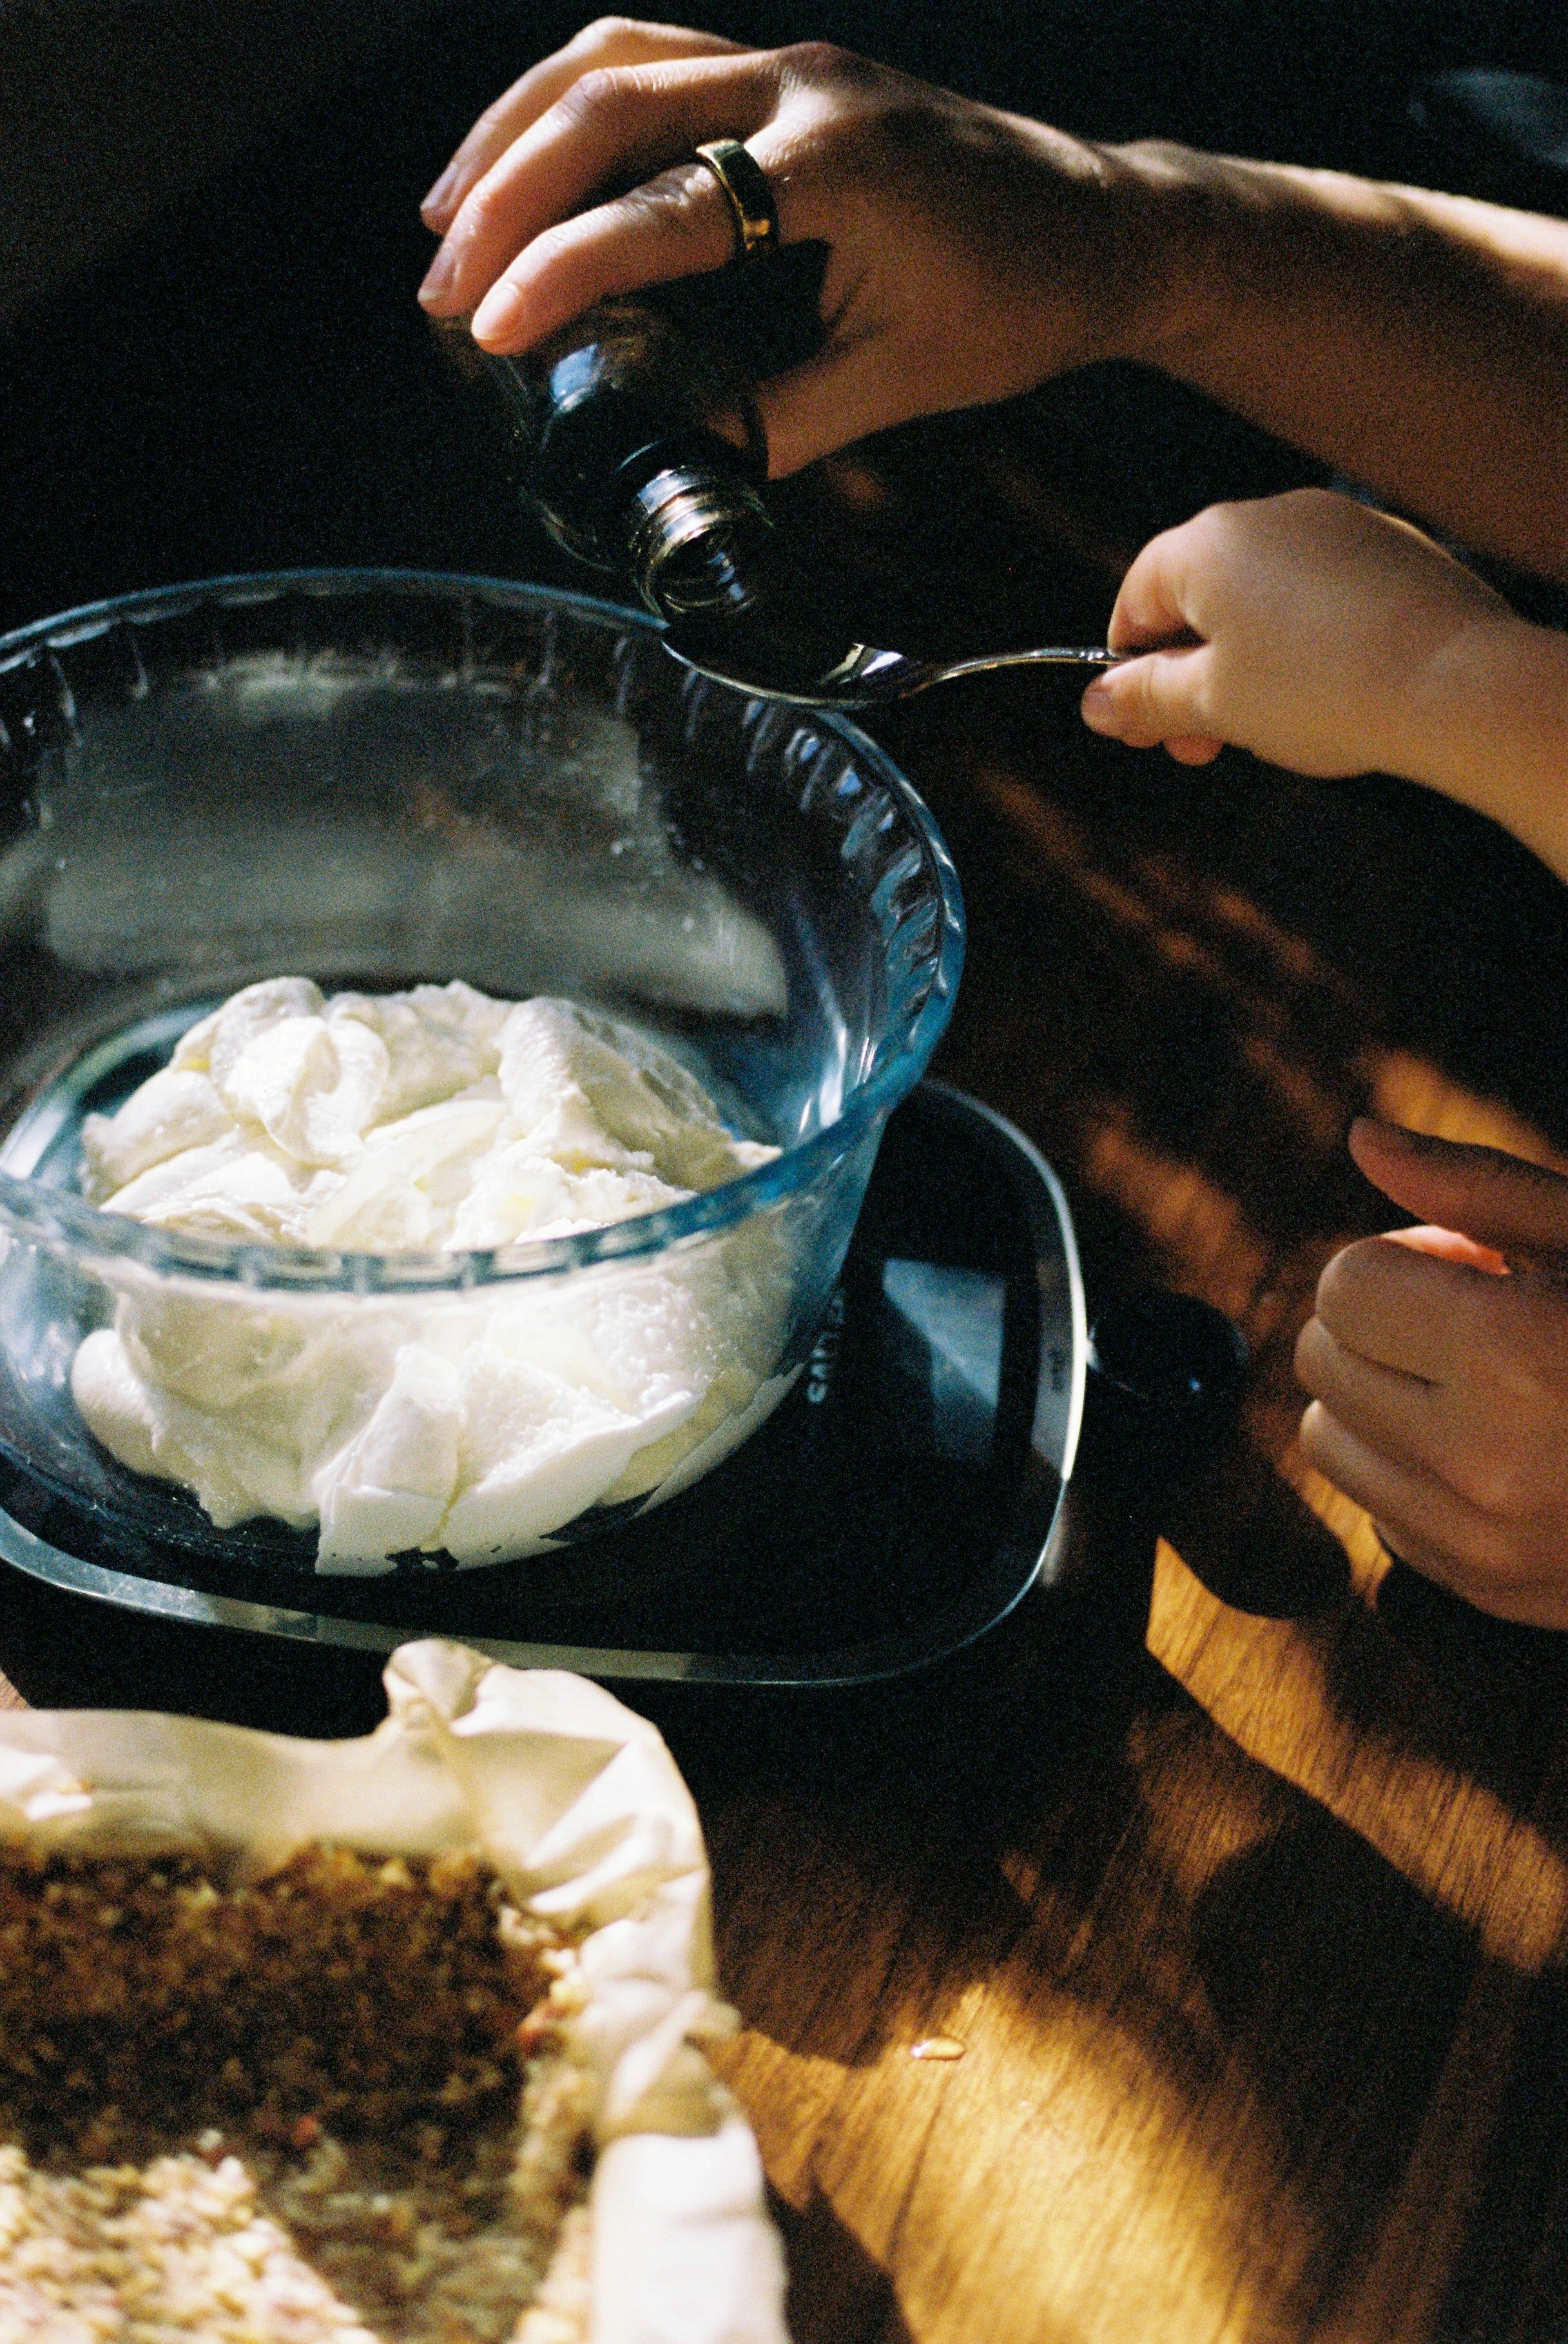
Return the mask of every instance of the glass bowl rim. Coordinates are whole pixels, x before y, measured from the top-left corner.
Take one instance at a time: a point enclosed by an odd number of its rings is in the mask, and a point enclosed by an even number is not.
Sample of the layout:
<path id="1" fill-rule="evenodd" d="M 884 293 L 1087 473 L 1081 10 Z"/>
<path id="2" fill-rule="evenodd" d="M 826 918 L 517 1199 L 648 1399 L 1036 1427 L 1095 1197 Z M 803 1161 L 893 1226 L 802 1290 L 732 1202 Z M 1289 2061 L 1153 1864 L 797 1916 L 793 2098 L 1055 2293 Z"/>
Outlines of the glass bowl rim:
<path id="1" fill-rule="evenodd" d="M 81 1258 L 126 1258 L 146 1272 L 299 1294 L 440 1293 L 558 1275 L 603 1261 L 649 1256 L 731 1228 L 807 1188 L 906 1096 L 923 1073 L 952 1013 L 964 956 L 965 915 L 958 874 L 939 828 L 918 792 L 881 746 L 841 714 L 814 712 L 811 722 L 843 741 L 898 801 L 935 868 L 941 901 L 941 932 L 932 987 L 900 1049 L 856 1089 L 835 1121 L 766 1164 L 672 1207 L 572 1236 L 469 1251 L 371 1254 L 213 1239 L 157 1230 L 27 1177 L 0 1170 L 0 1217 L 24 1241 L 69 1248 Z M 39 647 L 64 652 L 127 620 L 186 615 L 210 604 L 243 607 L 278 600 L 292 590 L 320 599 L 375 591 L 452 601 L 473 597 L 498 607 L 561 611 L 592 626 L 658 638 L 665 629 L 651 615 L 590 595 L 522 581 L 400 567 L 334 566 L 233 573 L 102 598 L 0 634 L 0 677 L 22 664 Z"/>

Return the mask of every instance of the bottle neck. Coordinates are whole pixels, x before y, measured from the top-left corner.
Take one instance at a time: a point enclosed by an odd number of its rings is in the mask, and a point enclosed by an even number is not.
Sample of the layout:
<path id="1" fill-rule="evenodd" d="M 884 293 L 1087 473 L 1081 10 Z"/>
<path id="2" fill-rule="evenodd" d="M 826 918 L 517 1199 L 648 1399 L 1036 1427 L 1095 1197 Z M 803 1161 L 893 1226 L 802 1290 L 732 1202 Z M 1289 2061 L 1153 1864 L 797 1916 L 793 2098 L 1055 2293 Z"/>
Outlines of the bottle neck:
<path id="1" fill-rule="evenodd" d="M 647 608 L 665 620 L 735 619 L 753 613 L 765 598 L 774 523 L 759 493 L 740 473 L 692 461 L 659 470 L 633 492 L 627 513 L 626 540 L 633 584 Z"/>

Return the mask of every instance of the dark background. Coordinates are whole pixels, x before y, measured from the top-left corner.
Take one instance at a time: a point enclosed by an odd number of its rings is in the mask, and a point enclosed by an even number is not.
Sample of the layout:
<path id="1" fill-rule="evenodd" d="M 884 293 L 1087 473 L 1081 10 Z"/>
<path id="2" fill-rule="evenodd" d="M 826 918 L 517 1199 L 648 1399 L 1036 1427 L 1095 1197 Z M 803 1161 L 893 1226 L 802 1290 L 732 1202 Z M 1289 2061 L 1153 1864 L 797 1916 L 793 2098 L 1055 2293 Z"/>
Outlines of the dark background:
<path id="1" fill-rule="evenodd" d="M 412 295 L 430 248 L 416 202 L 478 110 L 527 64 L 578 28 L 583 10 L 499 0 L 369 0 L 351 10 L 275 0 L 0 0 L 0 188 L 9 226 L 0 262 L 0 627 L 118 591 L 209 573 L 301 563 L 380 562 L 561 576 L 561 564 L 521 521 L 497 470 L 494 441 L 433 352 Z M 1568 76 L 1561 15 L 1519 0 L 1213 0 L 1177 9 L 1140 0 L 957 6 L 897 0 L 756 0 L 702 10 L 705 25 L 757 42 L 822 34 L 1095 136 L 1164 134 L 1226 150 L 1340 167 L 1547 205 L 1552 177 L 1418 90 L 1431 75 L 1480 66 Z M 1188 394 L 1128 368 L 1076 377 L 979 425 L 982 434 L 1018 434 L 1047 488 L 1053 467 L 1098 506 L 1105 538 L 1128 545 L 1219 493 L 1257 492 L 1311 475 L 1310 467 Z M 1027 629 L 1043 597 L 1087 627 L 1109 597 L 1104 570 L 1057 548 L 1047 577 L 1015 578 L 991 622 Z M 974 425 L 917 426 L 913 443 L 936 485 Z M 821 492 L 809 482 L 794 494 L 809 520 Z"/>

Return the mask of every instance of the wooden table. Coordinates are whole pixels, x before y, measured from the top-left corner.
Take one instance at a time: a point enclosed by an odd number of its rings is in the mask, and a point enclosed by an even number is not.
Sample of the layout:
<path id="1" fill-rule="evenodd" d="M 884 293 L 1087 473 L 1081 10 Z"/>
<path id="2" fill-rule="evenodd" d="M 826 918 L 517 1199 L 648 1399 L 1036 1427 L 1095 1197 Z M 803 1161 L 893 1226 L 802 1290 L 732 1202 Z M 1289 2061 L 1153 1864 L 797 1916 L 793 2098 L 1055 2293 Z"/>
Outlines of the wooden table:
<path id="1" fill-rule="evenodd" d="M 1210 2344 L 1210 2339 L 1557 2339 L 1568 2331 L 1568 2098 L 1560 1955 L 1568 1937 L 1568 1825 L 1559 1642 L 1478 1619 L 1382 1558 L 1366 1521 L 1306 1471 L 1295 1451 L 1290 1349 L 1322 1263 L 1341 1240 L 1390 1221 L 1343 1155 L 1346 1125 L 1363 1106 L 1544 1157 L 1568 1136 L 1563 1024 L 1568 930 L 1559 890 L 1484 825 L 1396 785 L 1309 785 L 1236 760 L 1204 776 L 1088 741 L 1063 692 L 1037 679 L 934 695 L 883 728 L 946 827 L 966 880 L 973 942 L 963 998 L 940 1070 L 1017 1118 L 1064 1173 L 1101 1291 L 1153 1274 L 1236 1313 L 1256 1349 L 1245 1428 L 1205 1503 L 1160 1546 L 1148 1654 L 1108 1696 L 1088 1677 L 980 1662 L 960 1734 L 936 1732 L 942 1688 L 922 1690 L 870 1753 L 789 1718 L 672 1721 L 712 1839 L 723 1985 L 746 2021 L 723 2066 L 758 2131 L 792 2256 L 794 2332 L 805 2344 Z M 966 440 L 952 530 L 922 535 L 916 500 L 935 444 L 917 434 L 801 493 L 837 499 L 865 574 L 970 642 L 1039 622 L 1102 624 L 1118 548 L 999 427 Z M 142 1626 L 71 1612 L 15 1578 L 0 1584 L 0 1651 L 19 1700 L 169 1700 L 232 1716 L 356 1731 L 376 1712 L 374 1682 L 300 1659 L 190 1648 Z M 1005 554 L 976 592 L 976 551 Z"/>

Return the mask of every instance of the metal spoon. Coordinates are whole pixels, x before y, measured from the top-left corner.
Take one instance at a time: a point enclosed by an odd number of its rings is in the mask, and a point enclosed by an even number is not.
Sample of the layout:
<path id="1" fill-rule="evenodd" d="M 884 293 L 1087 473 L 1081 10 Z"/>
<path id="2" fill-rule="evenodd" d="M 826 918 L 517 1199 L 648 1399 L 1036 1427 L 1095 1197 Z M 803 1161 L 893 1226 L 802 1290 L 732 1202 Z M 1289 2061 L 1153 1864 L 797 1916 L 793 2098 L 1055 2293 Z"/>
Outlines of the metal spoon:
<path id="1" fill-rule="evenodd" d="M 664 633 L 664 646 L 673 657 L 706 678 L 790 704 L 825 709 L 865 709 L 895 702 L 949 680 L 1017 666 L 1057 665 L 1106 670 L 1128 656 L 1101 647 L 1045 647 L 979 655 L 941 663 L 921 661 L 894 650 L 854 643 L 835 661 L 821 646 L 751 634 L 731 634 L 678 627 Z"/>

